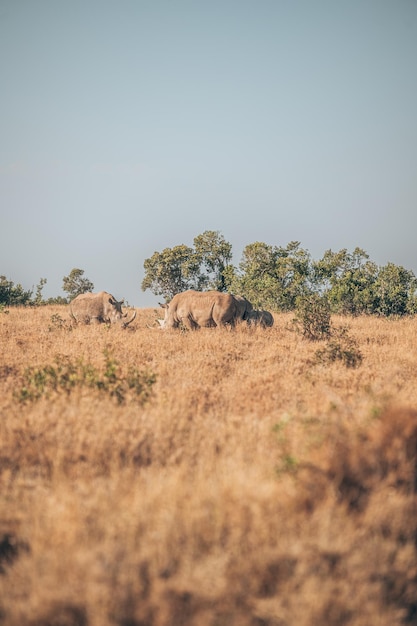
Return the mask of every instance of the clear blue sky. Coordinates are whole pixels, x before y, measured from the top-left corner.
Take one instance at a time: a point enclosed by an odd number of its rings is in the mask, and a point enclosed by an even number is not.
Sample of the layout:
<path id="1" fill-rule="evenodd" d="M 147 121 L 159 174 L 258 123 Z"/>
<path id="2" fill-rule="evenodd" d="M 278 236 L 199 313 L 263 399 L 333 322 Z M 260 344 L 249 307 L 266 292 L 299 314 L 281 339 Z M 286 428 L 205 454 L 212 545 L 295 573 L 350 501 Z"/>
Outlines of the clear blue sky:
<path id="1" fill-rule="evenodd" d="M 380 266 L 390 261 L 417 272 L 417 0 L 116 0 L 0 0 L 0 273 L 29 289 L 47 277 L 44 297 L 62 295 L 62 279 L 75 267 L 83 269 L 97 290 L 104 289 L 138 307 L 157 305 L 158 297 L 140 290 L 144 260 L 157 251 L 180 244 L 192 245 L 193 238 L 207 230 L 218 230 L 232 244 L 236 266 L 246 245 L 257 240 L 280 247 L 295 239 L 317 259 L 327 250 L 363 248 Z"/>

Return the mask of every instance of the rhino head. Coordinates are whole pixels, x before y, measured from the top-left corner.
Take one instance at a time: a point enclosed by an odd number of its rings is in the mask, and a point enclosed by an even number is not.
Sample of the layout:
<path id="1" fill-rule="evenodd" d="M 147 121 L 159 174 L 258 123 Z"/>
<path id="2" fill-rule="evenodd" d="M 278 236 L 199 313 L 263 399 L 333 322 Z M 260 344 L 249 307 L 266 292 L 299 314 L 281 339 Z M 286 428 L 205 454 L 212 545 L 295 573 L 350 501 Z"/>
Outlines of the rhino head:
<path id="1" fill-rule="evenodd" d="M 111 295 L 108 300 L 108 301 L 111 306 L 111 314 L 112 322 L 121 323 L 123 328 L 127 327 L 136 317 L 136 311 L 134 311 L 132 316 L 127 322 L 128 313 L 122 313 L 122 304 L 124 303 L 124 299 L 118 301 Z"/>

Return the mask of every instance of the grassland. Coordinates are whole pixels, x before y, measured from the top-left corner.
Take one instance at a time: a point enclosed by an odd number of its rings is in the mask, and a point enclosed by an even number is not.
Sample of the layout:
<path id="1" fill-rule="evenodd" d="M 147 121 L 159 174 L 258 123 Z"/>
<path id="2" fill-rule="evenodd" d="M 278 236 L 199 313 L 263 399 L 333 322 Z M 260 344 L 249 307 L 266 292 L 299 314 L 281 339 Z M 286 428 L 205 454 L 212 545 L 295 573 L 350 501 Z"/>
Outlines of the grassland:
<path id="1" fill-rule="evenodd" d="M 102 326 L 70 327 L 65 306 L 0 311 L 0 624 L 9 626 L 283 626 L 417 624 L 417 318 L 393 320 L 370 317 L 332 320 L 335 326 L 346 325 L 363 358 L 358 367 L 349 367 L 341 360 L 316 360 L 325 343 L 305 341 L 293 328 L 290 315 L 277 315 L 272 329 L 204 330 L 188 333 L 150 329 L 157 314 L 153 309 L 140 309 L 134 323 L 126 330 Z"/>

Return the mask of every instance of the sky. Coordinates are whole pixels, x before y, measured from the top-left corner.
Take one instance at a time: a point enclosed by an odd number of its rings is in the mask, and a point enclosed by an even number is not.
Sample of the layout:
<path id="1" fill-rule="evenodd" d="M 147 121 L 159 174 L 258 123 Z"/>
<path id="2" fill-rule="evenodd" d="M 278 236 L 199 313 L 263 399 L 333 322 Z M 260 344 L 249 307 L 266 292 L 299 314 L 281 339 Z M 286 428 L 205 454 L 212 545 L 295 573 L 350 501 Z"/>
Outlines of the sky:
<path id="1" fill-rule="evenodd" d="M 0 0 L 0 274 L 29 290 L 46 278 L 43 297 L 63 296 L 62 280 L 74 268 L 82 269 L 97 291 L 105 290 L 137 307 L 157 306 L 159 296 L 141 290 L 144 260 L 156 252 L 182 244 L 193 246 L 193 238 L 207 230 L 219 231 L 232 246 L 234 264 L 238 266 L 245 245 L 258 241 L 280 247 L 297 240 L 318 261 L 326 250 L 361 247 L 378 266 L 391 262 L 417 273 L 417 6 L 416 0 L 61 0 Z"/>

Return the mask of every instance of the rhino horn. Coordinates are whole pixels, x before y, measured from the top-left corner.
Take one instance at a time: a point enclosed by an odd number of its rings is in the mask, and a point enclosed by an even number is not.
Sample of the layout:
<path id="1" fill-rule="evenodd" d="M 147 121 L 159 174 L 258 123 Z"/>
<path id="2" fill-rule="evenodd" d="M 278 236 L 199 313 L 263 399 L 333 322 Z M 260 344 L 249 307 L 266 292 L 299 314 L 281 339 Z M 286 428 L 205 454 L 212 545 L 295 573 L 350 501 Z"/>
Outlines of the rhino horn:
<path id="1" fill-rule="evenodd" d="M 136 310 L 135 310 L 130 320 L 126 322 L 123 323 L 123 327 L 127 327 L 136 317 Z"/>

